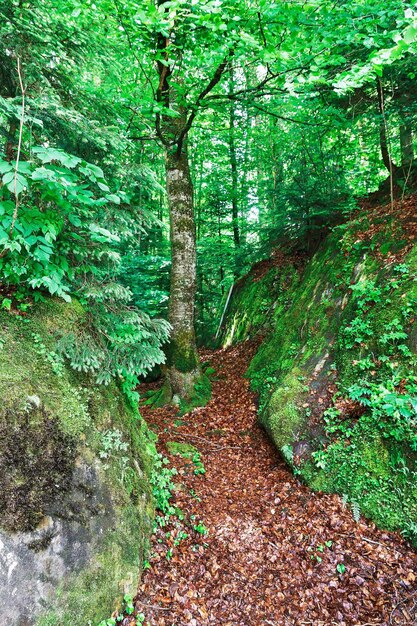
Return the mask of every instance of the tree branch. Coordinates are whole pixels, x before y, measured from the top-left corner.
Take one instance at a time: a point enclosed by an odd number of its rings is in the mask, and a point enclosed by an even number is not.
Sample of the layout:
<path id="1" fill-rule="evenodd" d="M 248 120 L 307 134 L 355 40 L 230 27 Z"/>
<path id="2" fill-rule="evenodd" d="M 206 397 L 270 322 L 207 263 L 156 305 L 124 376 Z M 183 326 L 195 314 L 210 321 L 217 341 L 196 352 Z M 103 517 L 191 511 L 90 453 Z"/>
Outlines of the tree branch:
<path id="1" fill-rule="evenodd" d="M 182 130 L 181 131 L 177 141 L 177 154 L 181 154 L 182 147 L 184 140 L 192 125 L 202 101 L 213 89 L 219 82 L 229 62 L 231 56 L 233 56 L 233 50 L 230 50 L 224 59 L 217 68 L 213 76 L 205 88 L 200 93 L 191 108 L 191 112 Z"/>

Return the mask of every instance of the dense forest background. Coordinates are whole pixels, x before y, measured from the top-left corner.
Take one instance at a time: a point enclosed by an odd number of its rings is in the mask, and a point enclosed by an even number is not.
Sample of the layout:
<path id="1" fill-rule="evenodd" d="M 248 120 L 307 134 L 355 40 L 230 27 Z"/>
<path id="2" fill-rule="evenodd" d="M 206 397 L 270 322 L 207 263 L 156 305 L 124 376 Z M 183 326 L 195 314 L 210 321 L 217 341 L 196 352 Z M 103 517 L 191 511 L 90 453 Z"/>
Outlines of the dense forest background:
<path id="1" fill-rule="evenodd" d="M 355 211 L 355 199 L 376 190 L 388 176 L 387 194 L 402 193 L 413 180 L 413 129 L 415 117 L 415 45 L 417 25 L 412 4 L 398 1 L 341 3 L 314 2 L 269 3 L 172 1 L 162 3 L 53 1 L 28 3 L 6 0 L 1 7 L 0 117 L 3 140 L 0 237 L 3 308 L 15 306 L 23 310 L 46 292 L 68 299 L 71 293 L 87 303 L 97 328 L 97 346 L 65 346 L 78 366 L 96 370 L 102 380 L 125 367 L 134 377 L 162 359 L 158 345 L 167 338 L 167 326 L 148 317 L 167 317 L 170 263 L 169 222 L 163 151 L 167 120 L 176 123 L 185 109 L 190 123 L 187 129 L 189 159 L 192 174 L 198 263 L 196 303 L 198 340 L 202 342 L 213 339 L 228 289 L 234 280 L 278 246 L 311 253 L 326 231 Z M 176 92 L 173 104 L 165 103 L 160 87 L 162 66 L 170 70 L 170 89 Z M 160 38 L 169 42 L 169 59 Z"/>

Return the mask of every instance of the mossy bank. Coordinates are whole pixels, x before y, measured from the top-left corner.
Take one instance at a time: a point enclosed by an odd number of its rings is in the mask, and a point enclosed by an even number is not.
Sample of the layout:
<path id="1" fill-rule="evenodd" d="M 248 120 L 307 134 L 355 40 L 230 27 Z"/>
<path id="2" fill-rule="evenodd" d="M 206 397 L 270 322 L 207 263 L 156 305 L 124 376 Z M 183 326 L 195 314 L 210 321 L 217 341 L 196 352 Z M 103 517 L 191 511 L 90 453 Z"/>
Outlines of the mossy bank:
<path id="1" fill-rule="evenodd" d="M 35 307 L 26 317 L 4 312 L 0 312 L 0 479 L 2 486 L 0 497 L 0 610 L 4 623 L 44 626 L 93 626 L 112 613 L 125 593 L 135 593 L 145 548 L 152 528 L 153 508 L 149 482 L 154 444 L 151 435 L 134 407 L 115 384 L 100 387 L 89 377 L 68 368 L 64 358 L 56 352 L 57 340 L 67 333 L 88 332 L 85 313 L 77 302 L 70 304 L 51 300 Z"/>
<path id="2" fill-rule="evenodd" d="M 247 372 L 253 386 L 260 394 L 259 418 L 294 471 L 314 489 L 340 493 L 357 516 L 361 512 L 372 519 L 382 528 L 402 531 L 413 542 L 417 537 L 417 378 L 416 354 L 417 348 L 417 248 L 394 214 L 374 223 L 371 230 L 367 213 L 363 213 L 348 223 L 337 227 L 301 270 L 290 258 L 272 267 L 260 278 L 254 279 L 250 273 L 236 289 L 226 319 L 222 340 L 225 345 L 251 337 L 260 332 L 266 335 Z"/>

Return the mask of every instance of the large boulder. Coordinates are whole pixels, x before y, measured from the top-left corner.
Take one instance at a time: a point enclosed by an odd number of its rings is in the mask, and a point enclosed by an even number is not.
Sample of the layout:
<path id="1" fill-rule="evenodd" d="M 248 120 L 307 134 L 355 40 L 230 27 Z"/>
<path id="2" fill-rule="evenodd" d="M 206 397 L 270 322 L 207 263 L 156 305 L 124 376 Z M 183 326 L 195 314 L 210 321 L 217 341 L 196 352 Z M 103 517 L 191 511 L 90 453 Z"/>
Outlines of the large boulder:
<path id="1" fill-rule="evenodd" d="M 89 377 L 71 370 L 55 351 L 56 340 L 67 332 L 88 332 L 85 313 L 79 304 L 50 301 L 36 307 L 35 311 L 26 317 L 0 312 L 0 611 L 2 622 L 11 626 L 79 626 L 94 625 L 111 614 L 125 593 L 135 593 L 143 559 L 143 551 L 152 527 L 153 511 L 149 485 L 153 444 L 152 439 L 138 413 L 115 384 L 100 387 Z"/>
<path id="2" fill-rule="evenodd" d="M 253 387 L 259 394 L 259 420 L 295 473 L 314 489 L 342 494 L 355 512 L 361 511 L 382 528 L 401 531 L 417 545 L 417 492 L 415 480 L 417 473 L 417 359 L 416 355 L 417 249 L 414 232 L 409 233 L 406 220 L 401 235 L 397 213 L 394 225 L 385 226 L 385 220 L 372 219 L 373 226 L 370 230 L 367 213 L 334 230 L 300 270 L 291 255 L 280 259 L 280 265 L 271 262 L 260 276 L 257 267 L 237 283 L 228 307 L 222 332 L 223 346 L 260 335 L 264 337 L 247 373 Z M 385 207 L 383 213 L 389 213 L 390 207 Z"/>

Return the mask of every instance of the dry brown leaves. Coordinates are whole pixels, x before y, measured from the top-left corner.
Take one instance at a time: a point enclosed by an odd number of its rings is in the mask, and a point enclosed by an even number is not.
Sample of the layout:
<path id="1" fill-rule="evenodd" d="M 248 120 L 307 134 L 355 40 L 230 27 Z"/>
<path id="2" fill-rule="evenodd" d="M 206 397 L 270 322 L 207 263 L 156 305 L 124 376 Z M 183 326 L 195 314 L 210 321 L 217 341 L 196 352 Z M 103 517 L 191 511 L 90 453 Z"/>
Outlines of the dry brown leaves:
<path id="1" fill-rule="evenodd" d="M 357 240 L 369 241 L 381 233 L 386 233 L 387 237 L 383 240 L 401 241 L 405 243 L 398 252 L 387 252 L 381 253 L 378 246 L 375 252 L 376 256 L 383 258 L 385 263 L 392 263 L 400 261 L 415 243 L 417 239 L 417 195 L 416 194 L 394 201 L 394 204 L 389 203 L 375 206 L 365 200 L 361 203 L 362 207 L 366 212 L 363 216 L 363 220 L 367 227 L 357 232 Z"/>
<path id="2" fill-rule="evenodd" d="M 256 346 L 248 342 L 232 349 L 204 355 L 216 369 L 219 379 L 213 383 L 213 398 L 207 406 L 185 416 L 180 426 L 172 409 L 142 409 L 145 418 L 158 429 L 160 451 L 166 454 L 165 443 L 172 440 L 192 443 L 200 451 L 207 473 L 196 477 L 191 461 L 176 456 L 169 459 L 178 469 L 176 503 L 187 516 L 183 522 L 173 519 L 167 527 L 155 532 L 151 551 L 151 569 L 145 573 L 136 600 L 137 610 L 145 613 L 147 626 L 256 626 L 267 625 L 280 626 L 310 624 L 315 626 L 392 625 L 417 624 L 417 556 L 399 535 L 378 531 L 371 522 L 364 520 L 357 524 L 338 496 L 313 493 L 293 476 L 257 424 L 255 400 L 243 375 Z M 202 536 L 189 527 L 200 521 L 209 529 L 208 537 Z M 190 536 L 175 546 L 175 538 L 184 529 Z M 346 567 L 344 575 L 337 572 L 338 563 Z M 168 550 L 172 550 L 172 558 L 166 559 Z"/>

